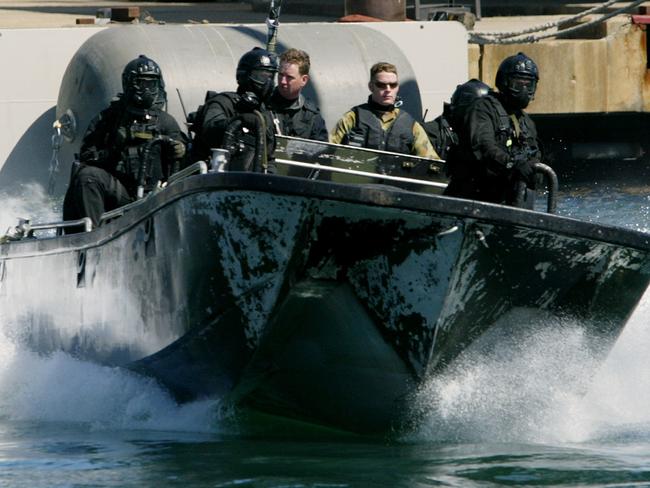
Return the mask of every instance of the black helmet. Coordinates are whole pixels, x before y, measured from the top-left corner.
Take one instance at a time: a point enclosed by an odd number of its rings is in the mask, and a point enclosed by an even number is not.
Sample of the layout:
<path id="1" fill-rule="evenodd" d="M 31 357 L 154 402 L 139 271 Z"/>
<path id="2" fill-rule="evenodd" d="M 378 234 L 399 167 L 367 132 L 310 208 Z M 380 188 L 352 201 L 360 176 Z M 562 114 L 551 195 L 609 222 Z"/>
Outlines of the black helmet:
<path id="1" fill-rule="evenodd" d="M 268 98 L 271 94 L 275 86 L 275 75 L 278 69 L 277 57 L 268 51 L 258 47 L 256 47 L 241 57 L 237 66 L 236 77 L 238 85 L 241 91 L 246 92 L 252 92 L 262 101 Z"/>
<path id="2" fill-rule="evenodd" d="M 457 86 L 450 100 L 450 106 L 451 126 L 457 128 L 463 124 L 464 118 L 467 110 L 476 99 L 486 96 L 490 91 L 490 86 L 475 78 Z"/>
<path id="3" fill-rule="evenodd" d="M 520 52 L 503 60 L 499 67 L 496 77 L 496 86 L 500 92 L 510 100 L 516 108 L 524 108 L 534 99 L 537 83 L 539 79 L 539 72 L 536 64 L 531 58 Z"/>
<path id="4" fill-rule="evenodd" d="M 144 55 L 140 55 L 139 57 L 129 62 L 125 67 L 122 74 L 122 82 L 123 90 L 127 100 L 139 108 L 148 109 L 155 105 L 164 103 L 165 96 L 164 87 L 164 83 L 160 68 L 157 63 Z"/>

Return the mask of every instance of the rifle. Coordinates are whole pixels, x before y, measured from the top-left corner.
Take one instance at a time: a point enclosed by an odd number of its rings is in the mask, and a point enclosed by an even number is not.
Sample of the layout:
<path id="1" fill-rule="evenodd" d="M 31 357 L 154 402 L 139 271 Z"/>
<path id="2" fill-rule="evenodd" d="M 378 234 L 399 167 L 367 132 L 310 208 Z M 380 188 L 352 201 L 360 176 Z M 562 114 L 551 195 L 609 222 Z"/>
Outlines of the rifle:
<path id="1" fill-rule="evenodd" d="M 276 50 L 276 45 L 279 23 L 279 19 L 281 8 L 282 0 L 277 0 L 277 7 L 275 0 L 271 0 L 269 11 L 266 21 L 268 29 L 266 50 L 275 54 Z"/>

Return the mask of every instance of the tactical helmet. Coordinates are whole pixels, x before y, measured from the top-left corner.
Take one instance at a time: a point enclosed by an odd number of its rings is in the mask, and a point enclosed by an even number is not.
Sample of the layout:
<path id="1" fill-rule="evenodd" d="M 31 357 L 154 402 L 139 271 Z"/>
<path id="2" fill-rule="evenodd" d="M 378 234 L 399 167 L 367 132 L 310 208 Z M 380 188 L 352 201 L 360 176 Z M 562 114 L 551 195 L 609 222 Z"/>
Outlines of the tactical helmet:
<path id="1" fill-rule="evenodd" d="M 164 83 L 160 68 L 156 62 L 144 55 L 139 55 L 139 57 L 129 62 L 125 67 L 122 74 L 122 84 L 124 93 L 128 101 L 139 108 L 148 109 L 158 103 L 164 102 L 165 95 L 164 88 Z"/>
<path id="2" fill-rule="evenodd" d="M 457 128 L 464 120 L 465 115 L 468 109 L 476 99 L 486 96 L 490 91 L 490 86 L 477 79 L 473 78 L 466 82 L 457 86 L 450 100 L 450 113 L 452 126 Z"/>
<path id="3" fill-rule="evenodd" d="M 238 85 L 243 92 L 252 92 L 262 101 L 266 100 L 271 94 L 275 86 L 275 75 L 278 70 L 277 56 L 259 47 L 256 47 L 241 57 L 237 66 L 236 77 Z"/>
<path id="4" fill-rule="evenodd" d="M 537 83 L 539 79 L 539 72 L 536 64 L 531 58 L 520 52 L 503 60 L 498 69 L 496 77 L 496 86 L 502 94 L 508 98 L 516 108 L 525 108 L 534 99 Z"/>

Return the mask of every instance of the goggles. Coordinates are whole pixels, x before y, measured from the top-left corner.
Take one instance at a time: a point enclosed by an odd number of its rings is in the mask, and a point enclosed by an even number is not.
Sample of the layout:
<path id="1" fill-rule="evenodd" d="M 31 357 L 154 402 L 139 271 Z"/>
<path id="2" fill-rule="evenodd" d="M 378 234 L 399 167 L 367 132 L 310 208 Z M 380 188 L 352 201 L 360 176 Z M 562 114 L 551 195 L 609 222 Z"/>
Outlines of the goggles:
<path id="1" fill-rule="evenodd" d="M 509 89 L 516 93 L 525 92 L 531 95 L 535 93 L 536 89 L 537 82 L 534 78 L 528 77 L 516 76 L 512 76 L 507 79 L 507 85 Z"/>
<path id="2" fill-rule="evenodd" d="M 250 74 L 250 78 L 256 81 L 264 82 L 273 79 L 275 76 L 275 71 L 268 70 L 262 69 L 253 69 Z"/>
<path id="3" fill-rule="evenodd" d="M 149 92 L 157 90 L 159 86 L 159 81 L 157 78 L 143 77 L 139 77 L 135 79 L 134 84 L 135 88 L 144 91 L 149 91 Z"/>

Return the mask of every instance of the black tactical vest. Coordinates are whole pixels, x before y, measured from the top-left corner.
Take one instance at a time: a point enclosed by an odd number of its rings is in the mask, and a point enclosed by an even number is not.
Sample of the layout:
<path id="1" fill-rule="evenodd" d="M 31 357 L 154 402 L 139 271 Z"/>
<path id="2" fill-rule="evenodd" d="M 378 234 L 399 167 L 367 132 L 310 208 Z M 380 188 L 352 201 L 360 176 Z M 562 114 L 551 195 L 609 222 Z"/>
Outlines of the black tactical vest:
<path id="1" fill-rule="evenodd" d="M 272 108 L 280 123 L 280 130 L 283 135 L 292 136 L 303 138 L 309 138 L 313 135 L 315 118 L 319 113 L 318 108 L 308 99 L 304 98 L 302 106 L 298 109 L 274 107 Z"/>
<path id="2" fill-rule="evenodd" d="M 407 112 L 400 110 L 396 119 L 386 132 L 382 128 L 381 121 L 370 108 L 368 103 L 353 107 L 356 119 L 356 125 L 344 138 L 342 142 L 348 145 L 388 151 L 407 154 L 411 154 L 414 145 L 413 126 L 415 121 Z"/>
<path id="3" fill-rule="evenodd" d="M 499 143 L 503 147 L 512 155 L 514 151 L 526 151 L 532 154 L 537 153 L 539 150 L 536 134 L 532 127 L 532 121 L 528 115 L 524 113 L 517 119 L 518 127 L 518 131 L 512 116 L 508 114 L 500 101 L 493 96 L 487 96 L 486 98 L 494 108 L 498 116 L 496 139 Z"/>

